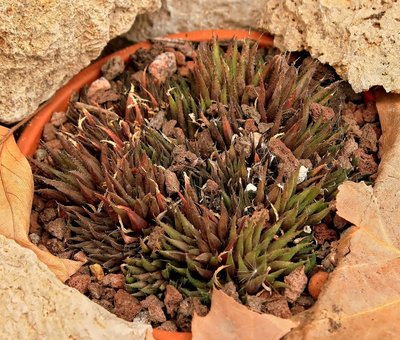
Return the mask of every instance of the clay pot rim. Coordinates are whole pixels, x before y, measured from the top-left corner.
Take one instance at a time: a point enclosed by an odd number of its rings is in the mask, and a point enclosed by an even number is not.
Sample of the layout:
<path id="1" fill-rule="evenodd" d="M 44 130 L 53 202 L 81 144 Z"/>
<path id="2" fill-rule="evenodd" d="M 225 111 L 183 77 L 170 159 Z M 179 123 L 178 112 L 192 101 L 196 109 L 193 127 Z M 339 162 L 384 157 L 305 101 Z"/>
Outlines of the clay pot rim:
<path id="1" fill-rule="evenodd" d="M 140 48 L 149 48 L 152 44 L 146 40 L 132 45 L 107 56 L 97 61 L 81 71 L 72 78 L 51 97 L 43 106 L 39 108 L 37 113 L 26 126 L 20 136 L 17 143 L 22 153 L 26 156 L 32 156 L 36 150 L 38 144 L 45 124 L 49 121 L 53 112 L 64 111 L 67 109 L 71 95 L 85 85 L 90 83 L 99 78 L 101 74 L 101 66 L 112 57 L 119 56 L 126 62 L 129 60 L 129 56 Z M 166 38 L 177 39 L 182 39 L 196 42 L 207 41 L 216 35 L 219 39 L 226 40 L 234 38 L 241 39 L 249 39 L 257 41 L 260 47 L 271 47 L 273 44 L 273 37 L 265 33 L 255 31 L 237 30 L 201 30 L 167 35 Z"/>
<path id="2" fill-rule="evenodd" d="M 56 92 L 43 106 L 39 108 L 37 113 L 24 129 L 17 143 L 22 153 L 26 156 L 32 156 L 36 150 L 45 124 L 49 121 L 53 113 L 59 111 L 64 111 L 67 109 L 71 95 L 85 85 L 90 83 L 99 78 L 101 74 L 101 66 L 112 57 L 119 56 L 126 62 L 129 60 L 129 56 L 140 48 L 149 48 L 152 44 L 146 40 L 135 44 L 102 58 L 81 71 Z M 207 41 L 211 39 L 215 36 L 222 40 L 228 40 L 233 38 L 242 39 L 249 39 L 257 41 L 260 47 L 271 47 L 273 44 L 273 37 L 265 33 L 255 31 L 237 30 L 201 30 L 167 35 L 166 38 L 177 39 L 182 39 L 196 42 Z M 157 340 L 190 340 L 192 337 L 190 332 L 170 332 L 157 329 L 153 329 L 153 337 Z"/>

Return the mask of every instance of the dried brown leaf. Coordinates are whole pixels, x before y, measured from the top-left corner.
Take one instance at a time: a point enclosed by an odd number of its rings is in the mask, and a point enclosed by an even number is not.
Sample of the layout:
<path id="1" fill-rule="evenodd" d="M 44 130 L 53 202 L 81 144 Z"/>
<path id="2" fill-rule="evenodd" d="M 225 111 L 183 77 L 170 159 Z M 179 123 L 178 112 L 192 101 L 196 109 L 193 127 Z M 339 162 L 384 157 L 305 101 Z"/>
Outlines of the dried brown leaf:
<path id="1" fill-rule="evenodd" d="M 392 94 L 379 94 L 376 102 L 383 133 L 382 140 L 382 157 L 378 177 L 373 188 L 363 183 L 346 182 L 340 186 L 336 205 L 339 215 L 357 226 L 350 229 L 340 241 L 338 249 L 339 265 L 331 274 L 328 282 L 321 293 L 315 306 L 295 319 L 302 321 L 302 325 L 289 334 L 289 339 L 352 339 L 379 338 L 388 339 L 397 338 L 400 328 L 399 318 L 400 296 L 400 180 L 399 172 L 400 164 L 400 96 Z"/>
<path id="2" fill-rule="evenodd" d="M 245 306 L 237 302 L 220 290 L 214 289 L 212 295 L 212 302 L 211 309 L 207 316 L 201 317 L 195 314 L 193 318 L 192 325 L 193 340 L 210 340 L 233 339 L 244 339 L 251 340 L 266 339 L 270 340 L 279 339 L 290 331 L 290 329 L 296 326 L 296 323 L 290 320 L 280 318 L 267 314 L 260 314 L 252 311 Z"/>
<path id="3" fill-rule="evenodd" d="M 56 275 L 60 280 L 64 281 L 81 267 L 81 263 L 69 260 L 60 259 L 47 252 L 40 249 L 30 242 L 28 235 L 33 194 L 33 179 L 30 165 L 19 149 L 15 142 L 14 138 L 11 136 L 0 143 L 0 234 L 14 240 L 19 244 L 34 251 L 38 258 L 48 266 Z M 0 126 L 0 138 L 5 137 L 9 130 L 7 128 Z"/>

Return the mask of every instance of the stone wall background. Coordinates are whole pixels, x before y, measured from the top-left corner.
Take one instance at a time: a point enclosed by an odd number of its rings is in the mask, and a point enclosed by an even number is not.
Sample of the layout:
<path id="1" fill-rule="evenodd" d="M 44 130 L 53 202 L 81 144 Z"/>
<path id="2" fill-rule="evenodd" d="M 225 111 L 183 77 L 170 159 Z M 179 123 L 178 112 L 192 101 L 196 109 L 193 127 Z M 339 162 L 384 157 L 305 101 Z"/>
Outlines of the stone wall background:
<path id="1" fill-rule="evenodd" d="M 258 1 L 244 0 L 200 0 L 196 1 L 176 0 L 92 0 L 72 2 L 68 0 L 35 0 L 24 2 L 13 0 L 2 0 L 0 6 L 0 122 L 12 123 L 20 120 L 34 111 L 40 103 L 48 99 L 55 91 L 92 60 L 98 57 L 109 40 L 121 34 L 133 42 L 170 33 L 211 28 L 256 29 L 265 30 L 275 35 L 276 46 L 289 51 L 305 49 L 322 62 L 331 64 L 343 78 L 348 80 L 356 92 L 366 90 L 375 85 L 383 85 L 387 91 L 400 92 L 400 29 L 400 3 L 394 0 L 262 0 Z"/>
<path id="2" fill-rule="evenodd" d="M 162 0 L 162 5 L 160 9 L 154 12 L 142 14 L 137 17 L 132 27 L 125 36 L 132 41 L 139 41 L 145 39 L 162 36 L 166 34 L 205 29 L 224 29 L 228 28 L 235 29 L 256 29 L 263 13 L 269 0 L 199 0 L 195 1 L 179 0 Z"/>
<path id="3" fill-rule="evenodd" d="M 395 92 L 400 93 L 400 22 L 400 3 L 394 0 L 367 0 L 363 1 L 345 0 L 267 0 L 259 26 L 275 35 L 275 43 L 279 48 L 290 51 L 307 49 L 313 57 L 318 59 L 323 63 L 328 63 L 335 68 L 338 74 L 344 79 L 348 80 L 356 92 L 364 91 L 375 85 L 382 85 L 387 92 Z"/>
<path id="4" fill-rule="evenodd" d="M 161 5 L 160 0 L 89 0 L 81 1 L 59 0 L 31 0 L 27 1 L 9 0 L 1 0 L 0 6 L 0 123 L 12 123 L 20 120 L 34 111 L 40 103 L 46 100 L 61 86 L 74 75 L 96 58 L 110 39 L 129 30 L 136 16 L 146 11 L 152 11 L 158 9 Z"/>

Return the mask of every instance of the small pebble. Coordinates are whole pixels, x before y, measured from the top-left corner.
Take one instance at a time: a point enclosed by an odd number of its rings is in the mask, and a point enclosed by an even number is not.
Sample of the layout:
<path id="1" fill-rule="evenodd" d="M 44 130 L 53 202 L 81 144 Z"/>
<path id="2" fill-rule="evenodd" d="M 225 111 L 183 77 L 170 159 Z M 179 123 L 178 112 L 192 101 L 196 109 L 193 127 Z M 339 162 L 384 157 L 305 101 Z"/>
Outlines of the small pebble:
<path id="1" fill-rule="evenodd" d="M 174 53 L 170 52 L 166 52 L 157 56 L 153 62 L 149 65 L 148 70 L 158 81 L 158 82 L 163 83 L 176 72 L 177 68 L 176 58 Z"/>
<path id="2" fill-rule="evenodd" d="M 106 79 L 111 80 L 122 74 L 125 68 L 125 66 L 124 62 L 122 58 L 118 56 L 114 57 L 113 57 L 106 62 L 101 68 L 103 75 Z"/>
<path id="3" fill-rule="evenodd" d="M 122 274 L 106 274 L 108 275 L 104 276 L 103 283 L 104 286 L 109 286 L 113 288 L 121 289 L 124 288 L 125 284 L 125 276 Z"/>
<path id="4" fill-rule="evenodd" d="M 139 301 L 134 297 L 130 294 L 124 290 L 121 289 L 114 295 L 115 314 L 119 317 L 128 321 L 133 321 L 134 317 L 141 311 L 142 307 Z"/>
<path id="5" fill-rule="evenodd" d="M 71 287 L 76 289 L 83 294 L 85 294 L 88 290 L 91 280 L 89 275 L 85 274 L 74 274 L 66 283 L 67 285 Z"/>
<path id="6" fill-rule="evenodd" d="M 30 235 L 29 233 L 29 237 L 31 241 L 33 244 L 38 245 L 39 241 L 40 243 L 40 239 L 41 239 L 39 235 L 35 233 L 31 233 Z"/>
<path id="7" fill-rule="evenodd" d="M 89 266 L 91 273 L 95 276 L 98 281 L 102 281 L 104 279 L 105 275 L 103 269 L 100 264 L 94 264 Z"/>
<path id="8" fill-rule="evenodd" d="M 51 118 L 51 124 L 55 127 L 59 127 L 65 123 L 67 122 L 66 112 L 54 112 Z"/>
<path id="9" fill-rule="evenodd" d="M 318 297 L 323 287 L 327 281 L 329 277 L 329 273 L 322 271 L 320 271 L 316 273 L 310 278 L 308 285 L 308 290 L 310 294 L 315 300 L 319 298 Z"/>
<path id="10" fill-rule="evenodd" d="M 64 238 L 68 231 L 68 229 L 66 225 L 66 222 L 64 218 L 56 218 L 56 219 L 45 224 L 45 229 L 53 236 L 61 240 Z"/>

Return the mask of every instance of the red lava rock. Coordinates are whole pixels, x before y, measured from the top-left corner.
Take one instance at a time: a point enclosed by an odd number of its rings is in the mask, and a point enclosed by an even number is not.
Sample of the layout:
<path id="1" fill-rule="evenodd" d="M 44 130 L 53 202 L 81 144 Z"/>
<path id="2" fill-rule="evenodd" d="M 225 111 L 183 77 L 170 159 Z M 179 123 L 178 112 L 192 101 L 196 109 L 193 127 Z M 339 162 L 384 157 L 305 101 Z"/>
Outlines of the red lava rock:
<path id="1" fill-rule="evenodd" d="M 56 132 L 54 127 L 52 123 L 46 123 L 43 129 L 43 135 L 42 133 L 43 140 L 47 142 L 55 139 L 56 137 Z"/>
<path id="2" fill-rule="evenodd" d="M 158 82 L 163 83 L 176 72 L 177 68 L 177 64 L 175 54 L 171 52 L 166 52 L 157 56 L 153 62 L 149 65 L 148 70 L 150 74 L 156 78 Z"/>
<path id="3" fill-rule="evenodd" d="M 214 144 L 214 142 L 212 138 L 209 130 L 208 129 L 202 131 L 197 134 L 196 139 L 196 143 L 198 150 L 200 154 L 203 158 L 207 158 L 211 156 L 215 149 Z"/>
<path id="4" fill-rule="evenodd" d="M 300 305 L 296 304 L 290 309 L 290 310 L 293 316 L 294 315 L 295 315 L 300 313 L 304 311 L 305 309 L 306 308 Z"/>
<path id="5" fill-rule="evenodd" d="M 53 236 L 61 240 L 67 235 L 68 231 L 69 231 L 64 218 L 56 218 L 56 219 L 45 224 L 45 229 Z"/>
<path id="6" fill-rule="evenodd" d="M 379 149 L 377 147 L 378 142 L 378 138 L 377 133 L 373 124 L 368 123 L 364 125 L 361 131 L 362 131 L 362 135 L 360 139 L 360 148 L 367 152 L 370 151 L 375 152 Z"/>
<path id="7" fill-rule="evenodd" d="M 125 68 L 125 66 L 124 62 L 122 58 L 118 56 L 117 56 L 108 60 L 101 68 L 103 75 L 107 80 L 111 80 L 122 74 Z"/>
<path id="8" fill-rule="evenodd" d="M 114 309 L 113 303 L 110 302 L 110 301 L 103 299 L 100 300 L 94 299 L 91 300 L 93 301 L 107 310 L 112 313 L 113 313 Z"/>
<path id="9" fill-rule="evenodd" d="M 179 144 L 184 144 L 186 142 L 186 138 L 185 134 L 181 128 L 176 128 L 178 127 L 174 128 L 174 134 Z"/>
<path id="10" fill-rule="evenodd" d="M 351 160 L 353 157 L 354 153 L 358 148 L 358 144 L 355 140 L 353 136 L 349 136 L 346 140 L 343 145 L 343 147 L 339 154 L 337 162 L 338 162 L 339 166 L 340 167 L 346 169 L 351 169 L 353 166 L 351 162 Z"/>
<path id="11" fill-rule="evenodd" d="M 302 306 L 308 308 L 306 307 L 311 307 L 314 303 L 314 299 L 310 296 L 308 294 L 306 295 L 302 295 L 296 300 L 296 304 L 298 304 Z"/>
<path id="12" fill-rule="evenodd" d="M 102 297 L 103 291 L 104 289 L 102 285 L 96 282 L 92 282 L 94 283 L 90 283 L 88 287 L 88 292 L 89 290 L 90 296 L 94 299 L 100 299 L 101 295 Z"/>
<path id="13" fill-rule="evenodd" d="M 363 118 L 363 111 L 362 109 L 358 109 L 354 112 L 353 116 L 355 120 L 359 126 L 363 126 L 365 122 Z"/>
<path id="14" fill-rule="evenodd" d="M 115 295 L 116 293 L 115 289 L 111 288 L 105 288 L 102 295 L 102 298 L 110 301 L 114 300 Z"/>
<path id="15" fill-rule="evenodd" d="M 278 293 L 274 292 L 270 296 L 268 292 L 264 292 L 266 293 L 259 296 L 267 298 L 266 299 L 266 301 L 264 305 L 265 309 L 265 312 L 269 313 L 278 317 L 285 318 L 290 318 L 292 315 L 290 310 L 289 307 L 287 299 Z"/>
<path id="16" fill-rule="evenodd" d="M 52 208 L 45 208 L 39 215 L 39 219 L 40 221 L 45 223 L 55 219 L 57 217 L 57 213 L 56 209 Z"/>
<path id="17" fill-rule="evenodd" d="M 367 103 L 366 107 L 363 111 L 362 109 L 363 118 L 365 121 L 366 122 L 374 122 L 378 120 L 378 115 L 375 103 L 374 102 L 370 102 L 368 103 Z"/>
<path id="18" fill-rule="evenodd" d="M 262 313 L 264 309 L 264 304 L 266 301 L 266 299 L 264 297 L 252 295 L 248 295 L 246 301 L 246 306 L 247 306 L 253 311 L 260 313 Z"/>
<path id="19" fill-rule="evenodd" d="M 33 210 L 32 211 L 30 217 L 30 227 L 29 232 L 32 233 L 39 233 L 39 232 L 41 229 L 41 227 L 38 222 L 39 214 L 37 211 Z"/>
<path id="20" fill-rule="evenodd" d="M 186 64 L 186 60 L 185 62 L 186 57 L 185 56 L 182 52 L 178 51 L 173 51 L 174 55 L 175 55 L 176 63 L 178 66 L 182 66 Z"/>
<path id="21" fill-rule="evenodd" d="M 242 135 L 244 136 L 237 137 L 234 141 L 234 147 L 236 151 L 244 157 L 247 158 L 251 155 L 253 146 L 252 144 L 253 144 L 252 138 L 248 135 Z"/>
<path id="22" fill-rule="evenodd" d="M 304 270 L 304 266 L 302 266 L 297 268 L 289 274 L 284 277 L 284 283 L 288 285 L 288 287 L 284 289 L 284 295 L 290 303 L 296 301 L 303 292 L 307 285 L 308 280 L 305 274 Z"/>
<path id="23" fill-rule="evenodd" d="M 361 137 L 362 134 L 361 129 L 357 122 L 356 117 L 355 119 L 354 113 L 350 113 L 346 114 L 343 114 L 342 117 L 343 121 L 348 124 L 349 127 L 348 134 L 351 135 L 358 137 Z"/>
<path id="24" fill-rule="evenodd" d="M 74 274 L 70 279 L 66 281 L 66 284 L 71 287 L 76 289 L 83 294 L 85 294 L 88 290 L 88 288 L 91 282 L 90 276 L 86 274 Z"/>
<path id="25" fill-rule="evenodd" d="M 52 116 L 50 121 L 51 123 L 54 127 L 59 127 L 65 123 L 67 122 L 66 112 L 54 112 Z"/>
<path id="26" fill-rule="evenodd" d="M 195 313 L 201 316 L 205 316 L 208 312 L 208 308 L 200 303 L 200 300 L 197 298 L 186 298 L 180 303 L 176 319 L 176 323 L 180 329 L 184 332 L 189 332 L 190 330 L 193 315 L 194 311 Z"/>
<path id="27" fill-rule="evenodd" d="M 53 239 L 48 239 L 45 243 L 45 245 L 50 252 L 51 253 L 54 255 L 58 255 L 60 253 L 65 251 L 65 248 L 63 242 L 55 238 L 51 238 Z"/>
<path id="28" fill-rule="evenodd" d="M 157 329 L 170 332 L 177 332 L 178 330 L 178 329 L 174 321 L 170 320 L 164 322 L 159 326 L 155 328 Z"/>
<path id="29" fill-rule="evenodd" d="M 335 115 L 334 111 L 330 108 L 317 103 L 311 103 L 310 106 L 310 114 L 314 122 L 316 122 L 321 116 L 323 122 L 327 122 L 333 119 Z"/>
<path id="30" fill-rule="evenodd" d="M 113 288 L 120 289 L 124 288 L 125 284 L 125 276 L 122 274 L 111 274 L 113 273 L 105 275 L 105 276 L 103 280 L 103 285 L 105 286 L 109 286 Z"/>
<path id="31" fill-rule="evenodd" d="M 221 189 L 219 185 L 214 181 L 210 179 L 208 179 L 204 186 L 204 192 L 211 195 L 215 195 L 221 191 Z"/>
<path id="32" fill-rule="evenodd" d="M 106 78 L 102 77 L 93 82 L 89 87 L 86 94 L 88 101 L 93 105 L 100 104 L 104 103 L 108 101 L 114 101 L 119 100 L 120 96 L 115 92 L 111 88 L 111 84 Z"/>
<path id="33" fill-rule="evenodd" d="M 92 82 L 89 87 L 87 91 L 86 95 L 89 101 L 93 101 L 91 100 L 98 92 L 102 91 L 105 91 L 111 89 L 111 85 L 109 81 L 104 77 L 102 77 Z"/>
<path id="34" fill-rule="evenodd" d="M 154 128 L 160 130 L 166 121 L 166 115 L 165 111 L 161 110 L 154 115 L 149 122 L 149 125 Z"/>
<path id="35" fill-rule="evenodd" d="M 283 168 L 284 174 L 286 178 L 290 178 L 291 174 L 295 172 L 299 166 L 299 160 L 295 157 L 291 151 L 280 139 L 276 138 L 271 138 L 268 143 L 271 153 L 275 155 L 281 162 Z"/>
<path id="36" fill-rule="evenodd" d="M 195 297 L 194 297 L 192 301 L 193 301 L 193 309 L 196 314 L 200 316 L 206 316 L 208 313 L 208 307 L 202 304 L 199 298 Z"/>
<path id="37" fill-rule="evenodd" d="M 155 295 L 151 295 L 145 298 L 145 300 L 141 301 L 141 306 L 148 309 L 150 321 L 153 322 L 157 323 L 161 323 L 166 321 L 166 317 L 163 310 L 164 305 Z"/>
<path id="38" fill-rule="evenodd" d="M 375 173 L 378 169 L 378 165 L 375 160 L 373 156 L 374 155 L 366 154 L 362 149 L 358 149 L 357 151 L 356 149 L 355 155 L 357 163 L 357 167 L 361 175 L 370 175 Z"/>
<path id="39" fill-rule="evenodd" d="M 173 162 L 171 166 L 170 165 L 170 170 L 174 172 L 177 171 L 183 170 L 187 167 L 196 167 L 200 160 L 199 159 L 196 155 L 190 151 L 188 151 L 184 145 L 181 144 L 176 146 L 175 147 L 172 152 Z"/>
<path id="40" fill-rule="evenodd" d="M 335 227 L 340 230 L 344 229 L 348 222 L 343 218 L 336 214 L 335 215 L 333 219 L 333 222 Z"/>
<path id="41" fill-rule="evenodd" d="M 165 182 L 166 190 L 168 194 L 178 193 L 180 190 L 180 184 L 176 174 L 173 172 L 167 169 L 165 172 Z"/>
<path id="42" fill-rule="evenodd" d="M 325 223 L 321 223 L 316 225 L 313 227 L 314 232 L 314 236 L 317 241 L 317 243 L 321 245 L 325 243 L 325 241 L 333 241 L 337 239 L 337 235 L 335 231 L 329 228 L 328 227 Z"/>
<path id="43" fill-rule="evenodd" d="M 164 299 L 164 303 L 166 307 L 167 313 L 172 317 L 174 317 L 179 307 L 180 302 L 184 299 L 182 295 L 175 287 L 171 285 L 167 285 Z"/>
<path id="44" fill-rule="evenodd" d="M 137 299 L 127 292 L 121 289 L 119 289 L 114 297 L 115 314 L 119 317 L 128 321 L 132 321 L 136 315 L 140 312 L 142 308 L 140 303 Z"/>
<path id="45" fill-rule="evenodd" d="M 168 137 L 173 137 L 174 135 L 174 129 L 177 122 L 176 120 L 170 120 L 166 122 L 165 122 L 162 127 L 162 132 Z"/>

